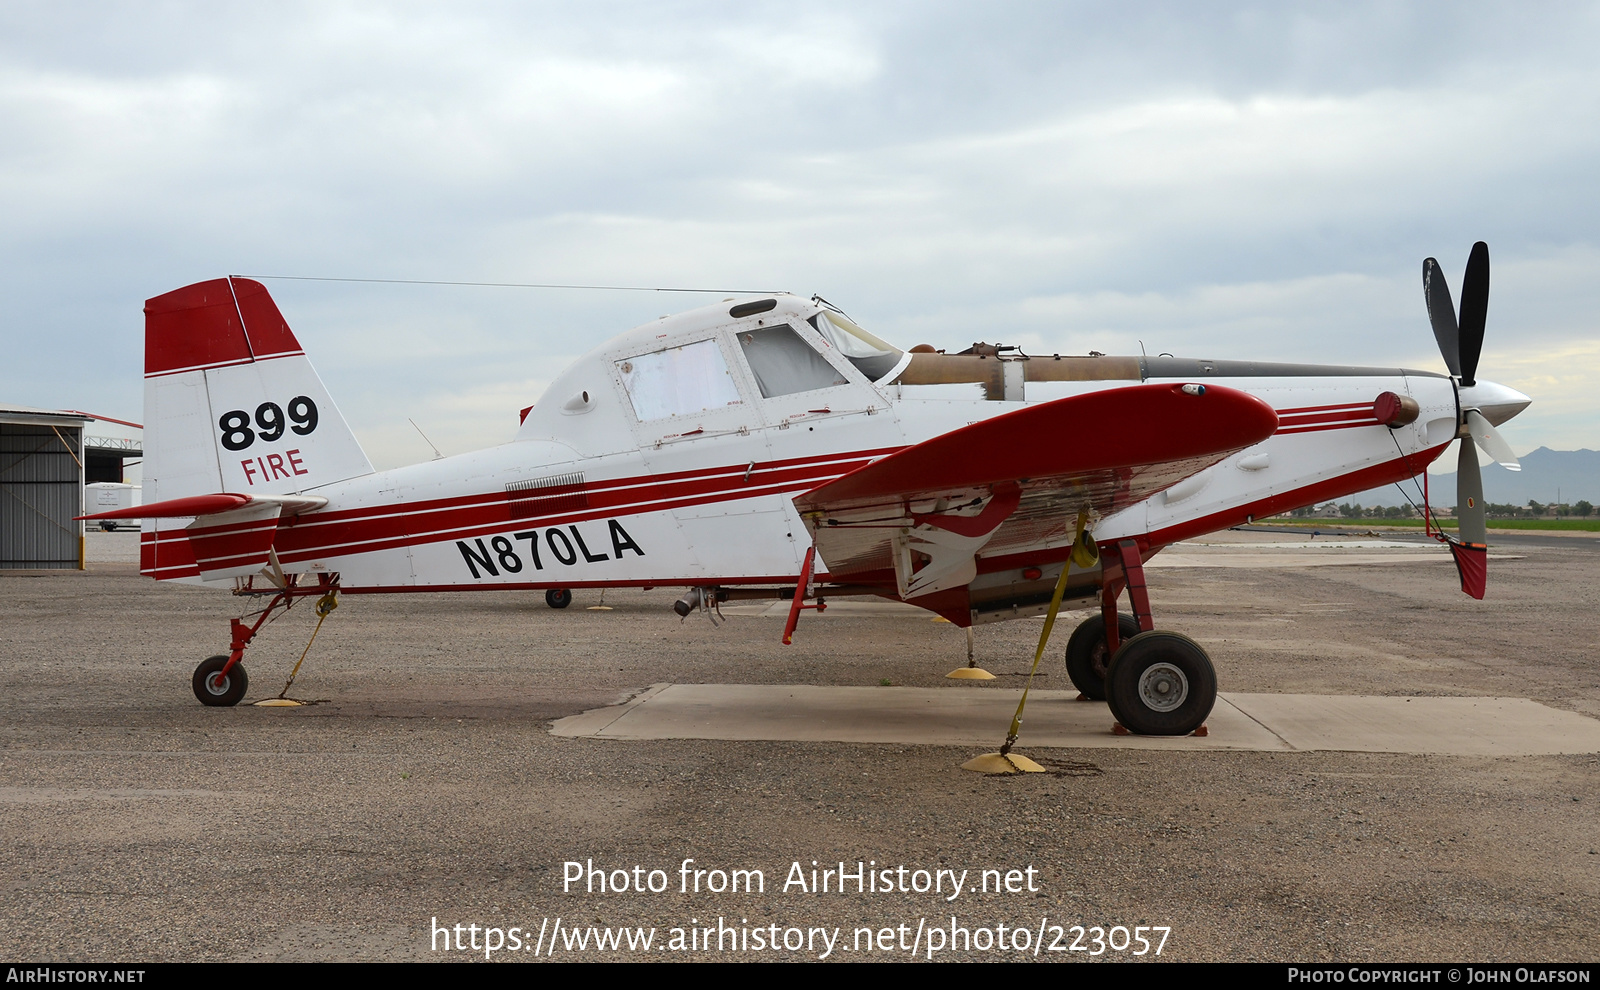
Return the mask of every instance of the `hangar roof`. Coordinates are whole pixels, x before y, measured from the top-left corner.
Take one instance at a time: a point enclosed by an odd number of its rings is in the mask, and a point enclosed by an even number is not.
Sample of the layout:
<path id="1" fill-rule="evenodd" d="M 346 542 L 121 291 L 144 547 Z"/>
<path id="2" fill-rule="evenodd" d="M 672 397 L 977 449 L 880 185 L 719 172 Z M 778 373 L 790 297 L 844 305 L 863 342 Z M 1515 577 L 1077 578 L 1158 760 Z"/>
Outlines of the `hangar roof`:
<path id="1" fill-rule="evenodd" d="M 21 424 L 81 426 L 91 421 L 92 417 L 68 411 L 42 409 L 14 404 L 0 403 L 0 422 Z"/>

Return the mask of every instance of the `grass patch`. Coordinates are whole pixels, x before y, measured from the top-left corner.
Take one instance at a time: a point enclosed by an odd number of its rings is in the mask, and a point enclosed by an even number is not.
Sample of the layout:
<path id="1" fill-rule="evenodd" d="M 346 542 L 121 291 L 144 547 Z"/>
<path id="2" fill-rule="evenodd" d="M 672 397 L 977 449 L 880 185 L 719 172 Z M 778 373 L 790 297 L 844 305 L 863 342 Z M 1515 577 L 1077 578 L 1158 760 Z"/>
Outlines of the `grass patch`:
<path id="1" fill-rule="evenodd" d="M 1379 527 L 1410 528 L 1421 529 L 1425 524 L 1421 518 L 1340 518 L 1288 519 L 1277 518 L 1261 521 L 1257 524 L 1275 526 L 1348 528 L 1355 529 Z M 1489 518 L 1486 522 L 1487 529 L 1600 532 L 1600 518 L 1518 519 L 1503 519 Z M 1453 518 L 1435 519 L 1436 525 L 1446 529 L 1458 529 L 1458 521 Z"/>

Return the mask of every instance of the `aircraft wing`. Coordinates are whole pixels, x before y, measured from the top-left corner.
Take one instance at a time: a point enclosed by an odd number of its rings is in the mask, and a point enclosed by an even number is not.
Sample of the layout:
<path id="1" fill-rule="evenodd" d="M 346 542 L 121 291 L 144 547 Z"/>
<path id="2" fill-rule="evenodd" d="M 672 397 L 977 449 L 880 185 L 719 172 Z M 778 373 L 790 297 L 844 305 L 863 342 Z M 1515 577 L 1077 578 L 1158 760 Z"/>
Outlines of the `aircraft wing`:
<path id="1" fill-rule="evenodd" d="M 968 583 L 976 574 L 976 553 L 994 555 L 1070 541 L 1076 515 L 1082 510 L 1105 516 L 1149 497 L 1276 432 L 1279 420 L 1270 404 L 1244 392 L 1220 386 L 1155 384 L 1103 390 L 1030 406 L 965 426 L 885 457 L 794 498 L 832 580 L 885 581 L 891 569 L 904 599 Z"/>

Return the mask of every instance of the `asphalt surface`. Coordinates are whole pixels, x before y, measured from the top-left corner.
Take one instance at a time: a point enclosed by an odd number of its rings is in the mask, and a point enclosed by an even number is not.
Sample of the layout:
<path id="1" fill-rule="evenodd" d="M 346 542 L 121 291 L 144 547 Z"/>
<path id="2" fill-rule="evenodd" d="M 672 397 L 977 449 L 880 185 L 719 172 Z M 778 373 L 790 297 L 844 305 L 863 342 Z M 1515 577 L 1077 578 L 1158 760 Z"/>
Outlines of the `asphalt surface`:
<path id="1" fill-rule="evenodd" d="M 791 647 L 780 646 L 781 618 L 733 614 L 719 627 L 669 611 L 678 588 L 607 594 L 602 612 L 592 591 L 559 613 L 528 593 L 348 597 L 328 621 L 290 695 L 320 703 L 300 708 L 203 709 L 189 690 L 196 662 L 227 647 L 227 621 L 241 605 L 224 592 L 150 583 L 125 563 L 98 563 L 86 574 L 0 575 L 0 840 L 6 865 L 0 902 L 0 957 L 50 961 L 483 959 L 485 952 L 442 950 L 430 920 L 534 937 L 542 926 L 657 927 L 651 952 L 558 950 L 557 958 L 801 960 L 824 954 L 814 928 L 841 931 L 830 959 L 925 957 L 935 928 L 1045 935 L 1044 951 L 975 948 L 934 958 L 1086 959 L 1096 940 L 1070 926 L 1167 926 L 1162 960 L 1592 961 L 1600 956 L 1600 756 L 1452 757 L 1385 754 L 1040 750 L 1053 774 L 990 778 L 959 770 L 973 748 L 849 743 L 558 738 L 550 721 L 616 702 L 655 683 L 881 685 L 991 690 L 941 677 L 966 659 L 963 632 L 919 613 L 808 612 Z M 1589 541 L 1556 539 L 1512 547 L 1491 562 L 1489 600 L 1472 602 L 1437 562 L 1307 567 L 1188 567 L 1149 571 L 1158 626 L 1191 634 L 1212 653 L 1224 692 L 1517 697 L 1600 718 L 1600 558 Z M 963 893 L 802 891 L 784 880 L 830 866 L 969 871 Z M 251 700 L 276 695 L 316 622 L 307 602 L 267 628 L 248 654 Z M 1037 620 L 979 628 L 978 660 L 1014 689 L 1031 658 Z M 662 872 L 663 893 L 563 891 L 564 862 Z M 762 870 L 765 892 L 680 892 L 682 860 L 695 869 Z M 672 929 L 710 925 L 712 950 L 671 951 Z M 756 951 L 751 931 L 802 932 L 807 948 Z M 1072 619 L 1060 627 L 1039 687 L 1065 688 L 1059 655 Z M 983 870 L 1018 871 L 1011 891 L 975 891 Z M 716 947 L 718 918 L 743 933 L 743 948 Z M 495 960 L 544 959 L 541 951 L 499 951 Z M 872 928 L 873 952 L 851 939 Z"/>

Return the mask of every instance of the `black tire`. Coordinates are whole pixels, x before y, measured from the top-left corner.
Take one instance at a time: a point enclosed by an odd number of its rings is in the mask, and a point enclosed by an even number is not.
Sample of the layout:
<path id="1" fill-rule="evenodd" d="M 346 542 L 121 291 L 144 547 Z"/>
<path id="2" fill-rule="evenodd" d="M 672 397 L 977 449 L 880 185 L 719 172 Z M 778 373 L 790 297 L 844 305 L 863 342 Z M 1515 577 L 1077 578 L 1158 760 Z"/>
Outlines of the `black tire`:
<path id="1" fill-rule="evenodd" d="M 1214 669 L 1204 649 L 1187 637 L 1174 632 L 1151 631 L 1138 634 L 1125 642 L 1113 658 L 1107 678 L 1107 702 L 1117 721 L 1135 734 L 1176 736 L 1189 734 L 1203 725 L 1216 700 L 1216 679 Z"/>
<path id="2" fill-rule="evenodd" d="M 1102 613 L 1089 617 L 1075 629 L 1066 646 L 1065 661 L 1067 672 L 1073 684 L 1086 698 L 1103 701 L 1106 697 L 1106 678 L 1111 658 L 1106 642 L 1104 617 Z M 1119 643 L 1124 643 L 1141 632 L 1139 624 L 1132 615 L 1118 613 Z"/>
<path id="3" fill-rule="evenodd" d="M 193 693 L 203 705 L 215 707 L 228 707 L 238 705 L 248 689 L 248 676 L 242 664 L 235 664 L 224 679 L 216 677 L 228 661 L 228 655 L 218 655 L 206 659 L 196 668 L 192 680 Z"/>
<path id="4" fill-rule="evenodd" d="M 546 591 L 546 602 L 549 607 L 555 609 L 564 609 L 572 603 L 572 592 L 568 589 L 551 589 Z"/>

